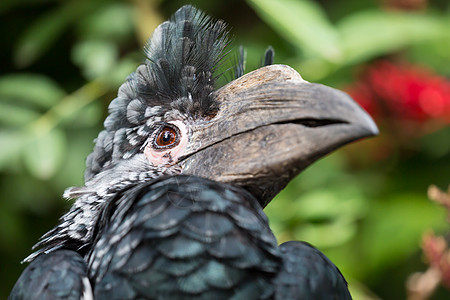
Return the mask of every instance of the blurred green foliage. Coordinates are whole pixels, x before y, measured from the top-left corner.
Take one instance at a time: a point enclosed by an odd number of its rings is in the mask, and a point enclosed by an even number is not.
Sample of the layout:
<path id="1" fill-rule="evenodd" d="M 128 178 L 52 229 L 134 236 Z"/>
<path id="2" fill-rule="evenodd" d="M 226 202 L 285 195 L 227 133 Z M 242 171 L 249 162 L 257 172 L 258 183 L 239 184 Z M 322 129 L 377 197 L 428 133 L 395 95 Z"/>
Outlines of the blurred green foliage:
<path id="1" fill-rule="evenodd" d="M 425 4 L 414 10 L 395 9 L 395 0 L 378 1 L 284 0 L 211 1 L 203 0 L 184 1 L 142 0 L 127 1 L 101 0 L 55 1 L 5 0 L 0 3 L 0 30 L 3 41 L 0 50 L 1 69 L 0 80 L 0 249 L 0 298 L 5 299 L 24 266 L 19 264 L 39 237 L 57 223 L 57 218 L 71 205 L 60 197 L 65 187 L 83 184 L 84 159 L 93 148 L 93 140 L 101 129 L 109 102 L 114 98 L 119 86 L 144 58 L 141 49 L 153 28 L 182 5 L 190 3 L 231 24 L 235 46 L 243 44 L 247 48 L 248 67 L 256 67 L 266 46 L 271 44 L 276 52 L 276 62 L 290 65 L 299 71 L 305 79 L 320 82 L 341 88 L 355 80 L 355 72 L 362 66 L 380 57 L 399 56 L 412 62 L 427 65 L 442 76 L 450 76 L 450 15 L 447 1 L 410 1 Z M 435 184 L 444 189 L 450 182 L 450 133 L 449 126 L 397 144 L 384 131 L 381 123 L 382 134 L 379 138 L 353 144 L 321 160 L 299 175 L 266 209 L 273 228 L 280 242 L 292 239 L 308 241 L 326 253 L 340 268 L 349 281 L 354 299 L 405 299 L 405 281 L 409 273 L 425 269 L 420 254 L 420 240 L 423 232 L 430 229 L 440 232 L 448 232 L 444 211 L 426 199 L 427 185 Z M 434 298 L 448 297 L 448 292 L 441 288 Z"/>

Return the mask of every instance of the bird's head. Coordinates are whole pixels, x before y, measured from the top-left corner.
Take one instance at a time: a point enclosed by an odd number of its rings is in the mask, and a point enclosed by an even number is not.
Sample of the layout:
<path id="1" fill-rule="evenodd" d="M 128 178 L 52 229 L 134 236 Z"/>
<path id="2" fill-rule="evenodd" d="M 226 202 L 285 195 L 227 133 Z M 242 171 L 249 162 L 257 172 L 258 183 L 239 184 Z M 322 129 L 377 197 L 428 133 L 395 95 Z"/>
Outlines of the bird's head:
<path id="1" fill-rule="evenodd" d="M 248 190 L 265 206 L 290 180 L 311 163 L 340 146 L 361 138 L 377 134 L 378 130 L 371 118 L 345 93 L 326 86 L 307 82 L 293 69 L 284 65 L 268 65 L 240 77 L 219 89 L 215 89 L 218 67 L 225 59 L 228 40 L 226 27 L 223 22 L 213 20 L 190 6 L 184 6 L 168 21 L 163 23 L 156 29 L 145 50 L 147 61 L 137 69 L 120 88 L 117 98 L 111 102 L 104 130 L 98 136 L 93 153 L 87 158 L 86 189 L 100 193 L 112 193 L 127 185 L 173 174 L 194 175 L 241 186 Z M 77 196 L 81 189 L 68 190 L 67 196 Z M 241 61 L 236 68 L 240 71 L 244 65 Z"/>

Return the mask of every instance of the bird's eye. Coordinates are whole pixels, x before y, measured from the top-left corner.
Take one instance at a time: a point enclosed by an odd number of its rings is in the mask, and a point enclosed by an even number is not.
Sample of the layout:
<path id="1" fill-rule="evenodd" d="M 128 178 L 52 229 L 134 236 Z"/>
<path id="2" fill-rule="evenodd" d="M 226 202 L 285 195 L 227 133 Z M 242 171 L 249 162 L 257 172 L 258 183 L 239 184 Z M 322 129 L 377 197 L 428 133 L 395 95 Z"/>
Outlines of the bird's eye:
<path id="1" fill-rule="evenodd" d="M 154 142 L 155 148 L 159 149 L 163 149 L 170 148 L 176 146 L 179 142 L 179 133 L 177 129 L 177 128 L 170 126 L 164 126 L 157 134 L 155 140 L 154 138 Z"/>

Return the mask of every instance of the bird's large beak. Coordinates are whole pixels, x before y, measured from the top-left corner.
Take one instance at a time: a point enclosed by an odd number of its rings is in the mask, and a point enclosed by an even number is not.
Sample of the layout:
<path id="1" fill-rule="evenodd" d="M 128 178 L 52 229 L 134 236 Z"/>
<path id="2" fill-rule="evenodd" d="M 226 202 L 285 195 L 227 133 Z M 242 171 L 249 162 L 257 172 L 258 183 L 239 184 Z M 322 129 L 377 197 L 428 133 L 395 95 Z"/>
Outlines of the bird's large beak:
<path id="1" fill-rule="evenodd" d="M 191 140 L 199 142 L 191 144 L 182 159 L 183 173 L 205 177 L 218 181 L 240 185 L 248 190 L 259 199 L 263 207 L 295 176 L 314 161 L 341 146 L 361 138 L 376 135 L 379 130 L 368 114 L 345 93 L 326 86 L 307 82 L 292 68 L 282 65 L 273 65 L 258 69 L 241 77 L 218 90 L 215 95 L 219 105 L 218 113 L 208 121 L 191 127 Z"/>

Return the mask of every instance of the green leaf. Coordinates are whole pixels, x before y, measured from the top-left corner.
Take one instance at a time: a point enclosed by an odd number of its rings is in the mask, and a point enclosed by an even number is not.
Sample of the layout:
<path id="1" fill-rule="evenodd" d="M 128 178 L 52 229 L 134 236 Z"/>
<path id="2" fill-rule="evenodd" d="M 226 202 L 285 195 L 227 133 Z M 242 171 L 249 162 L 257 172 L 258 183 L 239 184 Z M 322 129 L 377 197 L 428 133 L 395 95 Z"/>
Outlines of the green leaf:
<path id="1" fill-rule="evenodd" d="M 103 111 L 101 106 L 99 102 L 92 102 L 81 108 L 65 118 L 61 120 L 61 125 L 64 126 L 75 128 L 92 127 L 96 125 L 101 123 L 101 119 L 103 118 Z"/>
<path id="2" fill-rule="evenodd" d="M 393 195 L 388 198 L 378 202 L 371 208 L 371 212 L 364 221 L 361 245 L 363 247 L 368 270 L 375 272 L 381 268 L 396 263 L 400 260 L 405 258 L 418 250 L 422 235 L 426 231 L 432 229 L 443 229 L 447 227 L 445 220 L 445 210 L 428 200 L 424 191 L 423 195 L 405 193 L 397 195 Z"/>
<path id="3" fill-rule="evenodd" d="M 301 172 L 295 180 L 299 183 L 296 184 L 301 185 L 303 190 L 308 191 L 315 189 L 321 189 L 337 179 L 341 179 L 345 176 L 346 158 L 343 153 L 338 151 L 330 154 L 326 156 L 315 162 L 305 170 Z"/>
<path id="4" fill-rule="evenodd" d="M 42 179 L 50 179 L 60 167 L 66 154 L 66 138 L 64 132 L 58 129 L 53 129 L 46 134 L 31 141 L 23 151 L 25 165 L 33 176 Z"/>
<path id="5" fill-rule="evenodd" d="M 76 44 L 73 50 L 72 55 L 73 61 L 81 68 L 84 75 L 87 79 L 91 80 L 103 75 L 106 75 L 113 67 L 117 63 L 118 55 L 118 50 L 116 45 L 110 42 L 98 40 L 89 40 Z"/>
<path id="6" fill-rule="evenodd" d="M 276 1 L 270 0 L 246 0 L 263 19 L 288 41 L 292 43 L 305 52 L 308 57 L 318 57 L 327 61 L 335 63 L 340 61 L 342 57 L 339 41 L 338 33 L 329 21 L 321 7 L 313 1 L 299 0 L 280 0 Z"/>
<path id="7" fill-rule="evenodd" d="M 16 126 L 22 126 L 38 118 L 40 114 L 32 109 L 27 107 L 23 107 L 15 105 L 8 103 L 0 102 L 0 124 L 13 127 Z"/>
<path id="8" fill-rule="evenodd" d="M 391 52 L 416 43 L 421 43 L 432 40 L 439 39 L 448 39 L 449 37 L 447 25 L 443 17 L 431 14 L 418 14 L 410 13 L 390 12 L 375 10 L 369 10 L 352 14 L 340 21 L 337 26 L 342 38 L 342 48 L 346 59 L 346 63 L 355 63 L 365 61 L 377 56 Z"/>
<path id="9" fill-rule="evenodd" d="M 450 126 L 448 126 L 430 134 L 424 136 L 418 140 L 420 145 L 420 149 L 431 157 L 436 159 L 445 157 L 445 156 L 450 154 Z"/>
<path id="10" fill-rule="evenodd" d="M 16 65 L 23 68 L 32 64 L 46 52 L 67 29 L 71 23 L 87 13 L 91 9 L 98 5 L 97 1 L 73 1 L 69 2 L 62 2 L 60 7 L 41 16 L 31 24 L 19 39 L 16 45 L 13 58 Z"/>
<path id="11" fill-rule="evenodd" d="M 103 78 L 105 82 L 112 86 L 117 87 L 121 85 L 126 79 L 130 73 L 134 72 L 139 64 L 139 60 L 131 56 L 131 55 L 123 58 L 115 64 L 111 71 L 106 74 Z"/>
<path id="12" fill-rule="evenodd" d="M 340 220 L 326 224 L 304 224 L 296 229 L 294 232 L 294 239 L 307 241 L 313 245 L 319 248 L 329 247 L 333 247 L 338 246 L 348 241 L 353 237 L 354 237 L 357 231 L 357 224 L 351 221 L 341 220 Z"/>
<path id="13" fill-rule="evenodd" d="M 358 186 L 334 184 L 332 185 L 328 184 L 326 189 L 318 189 L 301 196 L 298 200 L 291 204 L 292 210 L 296 211 L 296 216 L 309 223 L 301 222 L 294 227 L 294 235 L 295 239 L 299 239 L 306 240 L 319 247 L 333 247 L 344 243 L 351 239 L 357 233 L 357 222 L 366 214 L 367 210 L 366 204 Z"/>
<path id="14" fill-rule="evenodd" d="M 0 77 L 0 103 L 10 99 L 18 100 L 37 105 L 43 108 L 47 109 L 56 104 L 59 100 L 65 96 L 65 91 L 59 87 L 57 83 L 44 75 L 25 73 L 18 74 L 12 74 Z"/>
<path id="15" fill-rule="evenodd" d="M 135 23 L 133 19 L 134 15 L 132 6 L 128 3 L 108 2 L 102 7 L 84 18 L 77 24 L 79 28 L 80 36 L 86 39 L 105 39 L 117 41 L 120 40 L 128 39 L 133 36 L 133 34 Z"/>
<path id="16" fill-rule="evenodd" d="M 407 54 L 407 59 L 413 63 L 427 66 L 438 73 L 448 78 L 450 77 L 450 64 L 442 62 L 450 62 L 450 38 L 445 38 L 443 39 L 437 39 L 429 41 L 425 41 L 414 45 L 409 50 Z M 450 28 L 450 21 L 448 26 Z M 449 33 L 450 36 L 450 30 Z"/>
<path id="17" fill-rule="evenodd" d="M 30 140 L 30 136 L 22 131 L 14 130 L 10 130 L 2 129 L 0 132 L 0 145 L 3 145 L 0 148 L 0 170 L 8 166 L 13 161 L 18 157 L 21 152 L 21 150 Z"/>
<path id="18" fill-rule="evenodd" d="M 67 141 L 67 151 L 64 160 L 64 167 L 59 169 L 59 170 L 52 179 L 51 183 L 55 188 L 55 190 L 63 190 L 69 186 L 73 186 L 84 185 L 83 176 L 86 166 L 86 157 L 92 150 L 94 146 L 93 140 L 97 137 L 98 133 L 97 127 L 92 128 L 76 129 L 77 130 L 68 131 L 67 136 L 70 137 Z"/>
<path id="19" fill-rule="evenodd" d="M 355 220 L 361 217 L 365 214 L 367 209 L 365 205 L 363 196 L 357 188 L 357 186 L 350 185 L 346 186 L 339 185 L 333 186 L 328 185 L 326 189 L 314 190 L 300 197 L 294 204 L 296 215 L 301 217 L 304 219 L 313 221 L 323 219 L 339 219 L 343 218 L 351 220 Z"/>

